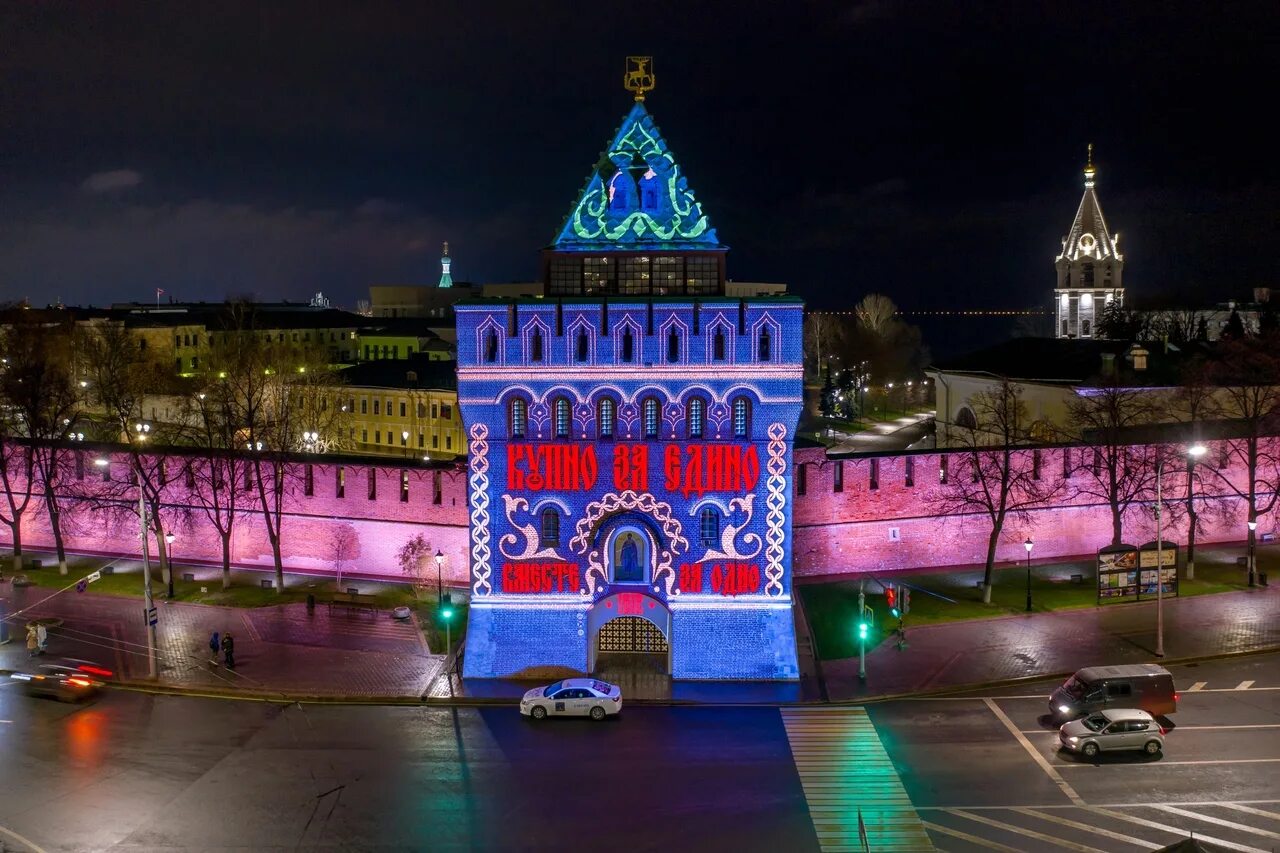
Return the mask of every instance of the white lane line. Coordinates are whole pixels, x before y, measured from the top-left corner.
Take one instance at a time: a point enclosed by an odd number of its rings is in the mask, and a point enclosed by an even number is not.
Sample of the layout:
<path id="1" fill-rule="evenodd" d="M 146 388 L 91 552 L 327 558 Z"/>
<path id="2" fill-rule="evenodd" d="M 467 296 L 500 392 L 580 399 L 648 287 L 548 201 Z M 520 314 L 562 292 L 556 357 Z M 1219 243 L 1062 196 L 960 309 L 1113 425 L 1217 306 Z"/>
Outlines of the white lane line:
<path id="1" fill-rule="evenodd" d="M 1236 690 L 1246 690 L 1250 689 L 1255 682 L 1254 680 L 1246 680 L 1239 683 L 1235 689 Z"/>
<path id="2" fill-rule="evenodd" d="M 0 826 L 0 834 L 7 836 L 30 849 L 31 853 L 47 853 L 47 851 L 15 831 Z"/>
<path id="3" fill-rule="evenodd" d="M 1115 840 L 1135 845 L 1149 851 L 1152 843 L 1146 840 L 1118 833 L 1095 826 L 1045 813 L 1031 808 L 1016 807 L 1010 810 L 1018 813 L 1048 821 L 1072 828 L 1091 834 L 1099 835 Z"/>
<path id="4" fill-rule="evenodd" d="M 1199 681 L 1194 683 L 1188 688 L 1186 692 L 1196 692 L 1202 690 L 1208 683 L 1204 681 Z"/>
<path id="5" fill-rule="evenodd" d="M 1280 820 L 1280 812 L 1276 812 L 1260 809 L 1237 803 L 1230 803 L 1224 802 L 1215 804 L 1221 806 L 1245 813 Z"/>
<path id="6" fill-rule="evenodd" d="M 1232 688 L 1207 688 L 1196 692 L 1203 693 L 1232 692 L 1239 692 L 1246 689 L 1251 692 L 1272 691 L 1279 691 L 1280 687 L 1253 687 L 1245 688 L 1240 686 Z M 1250 682 L 1243 682 L 1243 684 L 1254 684 L 1251 680 Z"/>
<path id="7" fill-rule="evenodd" d="M 1019 806 L 1011 805 L 970 805 L 965 804 L 946 806 L 916 806 L 917 812 L 942 811 L 957 809 L 976 811 L 1008 810 L 1019 808 L 1030 808 L 1040 810 L 1060 810 L 1081 808 L 1077 806 L 1064 804 L 1032 804 Z M 1183 807 L 1228 806 L 1236 806 L 1252 804 L 1271 805 L 1280 805 L 1280 800 L 1272 799 L 1258 799 L 1232 802 L 1210 800 L 1206 801 L 1179 801 L 1167 803 L 1159 803 L 1159 805 L 1175 805 Z M 1098 808 L 1127 809 L 1147 808 L 1158 804 L 1149 802 L 1101 803 L 1085 808 Z"/>
<path id="8" fill-rule="evenodd" d="M 1274 832 L 1253 827 L 1248 825 L 1211 816 L 1178 807 L 1166 805 L 1153 807 L 1163 811 L 1180 815 L 1204 822 L 1220 826 L 1237 831 L 1250 833 L 1273 839 L 1280 840 L 1280 833 Z"/>
<path id="9" fill-rule="evenodd" d="M 1075 805 L 1084 806 L 1084 801 L 1057 771 L 1017 728 L 1010 718 L 999 707 L 993 699 L 987 698 L 982 700 L 997 718 L 1018 741 L 1032 758 L 1046 773 L 1060 789 Z"/>
<path id="10" fill-rule="evenodd" d="M 1168 732 L 1197 731 L 1239 730 L 1246 729 L 1271 729 L 1280 728 L 1280 724 L 1247 724 L 1225 725 L 1176 725 Z M 1036 729 L 1032 730 L 1021 730 L 1023 734 L 1051 734 L 1057 731 L 1053 729 Z"/>
<path id="11" fill-rule="evenodd" d="M 1188 834 L 1186 830 L 1101 807 L 1088 807 L 1090 811 L 1134 824 L 1172 833 L 1184 837 Z M 1198 833 L 1198 838 L 1212 844 L 1242 853 L 1268 853 L 1265 850 L 1231 842 L 1201 833 Z"/>
<path id="12" fill-rule="evenodd" d="M 1050 694 L 1040 695 L 1014 695 L 989 697 L 969 696 L 936 696 L 908 697 L 896 698 L 889 701 L 896 702 L 919 702 L 942 701 L 977 701 L 991 699 L 1003 701 L 1008 700 L 1029 700 L 1033 699 L 1046 700 L 1050 698 Z"/>
<path id="13" fill-rule="evenodd" d="M 960 810 L 948 810 L 948 814 L 970 820 L 1002 830 L 1031 838 L 1047 843 L 1056 845 L 1082 853 L 1104 853 L 1097 848 L 1080 844 L 993 819 L 981 815 Z"/>
<path id="14" fill-rule="evenodd" d="M 939 824 L 927 822 L 921 822 L 927 830 L 957 838 L 977 846 L 1006 853 L 1023 853 L 1022 849 L 1012 847 Z"/>
<path id="15" fill-rule="evenodd" d="M 1146 768 L 1172 766 L 1211 765 L 1224 765 L 1266 763 L 1280 763 L 1280 758 L 1264 758 L 1262 759 L 1232 759 L 1168 761 L 1144 762 L 1140 764 L 1128 763 L 1103 764 L 1089 763 L 1075 763 L 1059 765 L 1059 769 L 1079 769 L 1084 768 L 1097 769 L 1103 767 L 1125 768 L 1138 767 Z"/>

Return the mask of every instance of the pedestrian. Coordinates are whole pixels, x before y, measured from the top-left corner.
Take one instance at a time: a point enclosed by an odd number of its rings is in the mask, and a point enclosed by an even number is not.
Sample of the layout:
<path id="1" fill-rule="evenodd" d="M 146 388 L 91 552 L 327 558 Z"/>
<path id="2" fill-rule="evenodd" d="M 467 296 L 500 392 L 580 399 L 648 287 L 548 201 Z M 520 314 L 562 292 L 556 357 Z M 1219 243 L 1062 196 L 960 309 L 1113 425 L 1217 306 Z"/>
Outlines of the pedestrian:
<path id="1" fill-rule="evenodd" d="M 27 630 L 27 636 L 26 645 L 29 657 L 35 657 L 37 653 L 39 642 L 35 625 L 28 625 Z"/>
<path id="2" fill-rule="evenodd" d="M 46 627 L 43 623 L 39 623 L 36 629 L 39 653 L 44 654 L 47 649 L 48 641 L 48 632 Z"/>
<path id="3" fill-rule="evenodd" d="M 212 632 L 208 645 L 211 651 L 211 659 L 216 662 L 218 658 L 221 646 L 220 641 L 220 633 L 216 630 Z"/>
<path id="4" fill-rule="evenodd" d="M 231 632 L 226 632 L 222 637 L 221 646 L 224 656 L 224 661 L 227 668 L 231 670 L 235 670 L 234 653 L 234 642 Z"/>

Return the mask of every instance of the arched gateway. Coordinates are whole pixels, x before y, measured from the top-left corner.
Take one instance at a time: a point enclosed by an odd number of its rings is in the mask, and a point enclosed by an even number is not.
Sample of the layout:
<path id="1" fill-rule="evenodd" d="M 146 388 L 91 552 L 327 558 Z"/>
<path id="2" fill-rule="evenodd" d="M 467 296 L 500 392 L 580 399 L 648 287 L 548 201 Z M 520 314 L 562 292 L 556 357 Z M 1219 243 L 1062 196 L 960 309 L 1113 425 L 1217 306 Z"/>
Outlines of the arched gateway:
<path id="1" fill-rule="evenodd" d="M 463 672 L 469 678 L 526 676 L 595 671 L 609 655 L 643 656 L 677 679 L 797 679 L 791 591 L 791 442 L 802 405 L 802 302 L 786 296 L 727 296 L 723 246 L 642 101 L 634 103 L 541 264 L 547 298 L 474 300 L 457 303 L 459 405 L 469 434 L 471 604 Z"/>

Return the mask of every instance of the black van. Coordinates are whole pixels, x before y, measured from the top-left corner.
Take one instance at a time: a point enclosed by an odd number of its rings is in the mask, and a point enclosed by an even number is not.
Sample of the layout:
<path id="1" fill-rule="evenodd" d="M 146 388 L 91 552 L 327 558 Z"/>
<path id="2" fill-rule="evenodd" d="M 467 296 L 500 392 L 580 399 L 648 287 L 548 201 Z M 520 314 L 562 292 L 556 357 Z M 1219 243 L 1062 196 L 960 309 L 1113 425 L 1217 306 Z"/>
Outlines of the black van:
<path id="1" fill-rule="evenodd" d="M 1049 703 L 1051 717 L 1061 720 L 1072 719 L 1094 711 L 1113 708 L 1141 709 L 1155 716 L 1175 713 L 1178 696 L 1175 690 L 1171 673 L 1163 667 L 1152 664 L 1092 667 L 1081 669 L 1052 693 Z"/>

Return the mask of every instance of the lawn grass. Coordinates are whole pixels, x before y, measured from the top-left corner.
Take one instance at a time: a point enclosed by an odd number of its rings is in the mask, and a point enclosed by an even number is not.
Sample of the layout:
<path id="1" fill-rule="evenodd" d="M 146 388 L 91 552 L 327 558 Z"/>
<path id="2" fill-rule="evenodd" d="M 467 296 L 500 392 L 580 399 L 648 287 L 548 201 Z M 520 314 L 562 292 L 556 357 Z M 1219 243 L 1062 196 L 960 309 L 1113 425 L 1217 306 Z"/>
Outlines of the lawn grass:
<path id="1" fill-rule="evenodd" d="M 911 585 L 910 612 L 904 623 L 909 627 L 1026 613 L 1026 567 L 1005 565 L 994 572 L 991 604 L 982 603 L 982 590 L 975 585 L 982 579 L 982 569 L 937 573 L 898 572 L 877 578 Z M 851 657 L 858 653 L 856 634 L 859 583 L 858 579 L 797 585 L 821 660 L 830 660 Z M 1032 612 L 1056 611 L 1098 606 L 1095 572 L 1091 563 L 1076 562 L 1032 566 Z M 1195 580 L 1186 580 L 1184 570 L 1180 570 L 1179 592 L 1182 597 L 1218 593 L 1247 587 L 1246 573 L 1228 554 L 1216 553 L 1197 560 Z M 879 583 L 866 578 L 866 603 L 873 613 L 869 649 L 891 636 L 899 621 L 890 614 Z M 1273 555 L 1259 551 L 1259 570 L 1267 571 Z M 1083 584 L 1071 581 L 1072 574 L 1083 575 Z"/>

